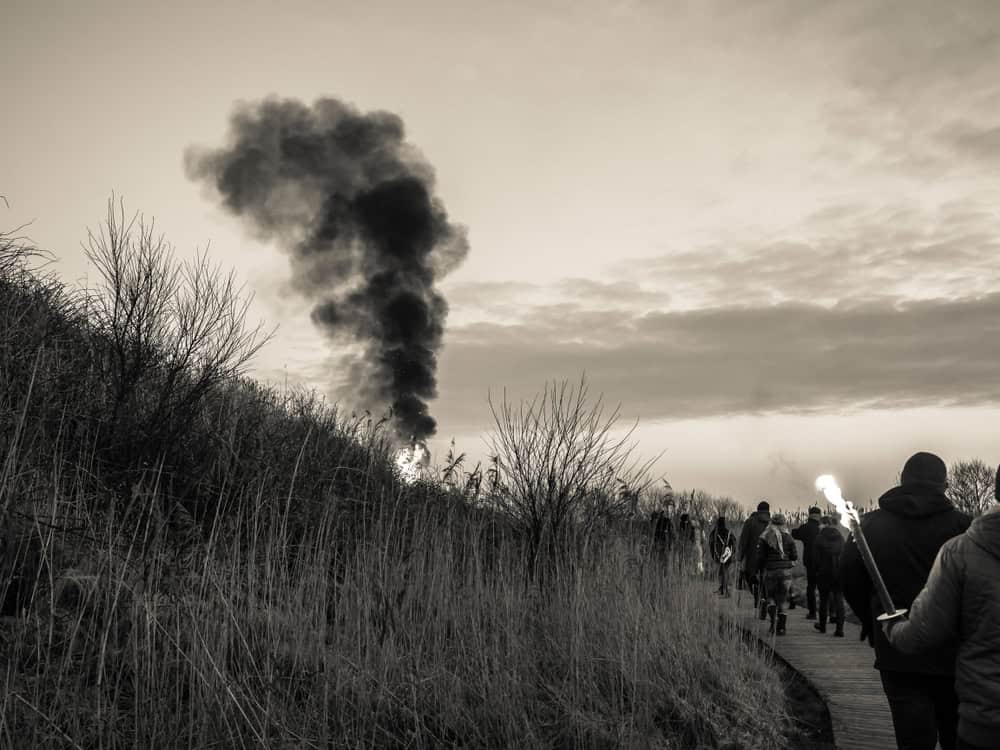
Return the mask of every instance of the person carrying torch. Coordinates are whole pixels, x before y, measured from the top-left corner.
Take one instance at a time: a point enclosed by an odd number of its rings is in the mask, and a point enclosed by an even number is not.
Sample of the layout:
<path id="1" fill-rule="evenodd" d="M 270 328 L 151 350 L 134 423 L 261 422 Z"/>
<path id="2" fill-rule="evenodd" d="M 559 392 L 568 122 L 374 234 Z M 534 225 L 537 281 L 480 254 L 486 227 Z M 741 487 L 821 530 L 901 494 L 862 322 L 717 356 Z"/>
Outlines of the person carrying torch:
<path id="1" fill-rule="evenodd" d="M 840 577 L 846 602 L 862 622 L 862 638 L 866 637 L 875 650 L 874 668 L 878 670 L 890 708 L 898 750 L 933 750 L 939 741 L 943 750 L 955 750 L 958 718 L 954 682 L 955 648 L 947 648 L 917 657 L 902 653 L 891 645 L 876 621 L 896 618 L 908 610 L 926 582 L 938 550 L 949 539 L 966 531 L 972 519 L 957 510 L 947 496 L 947 469 L 940 456 L 920 451 L 909 458 L 903 467 L 900 484 L 879 497 L 878 508 L 859 517 L 851 503 L 842 500 L 838 510 L 853 529 L 841 555 Z M 820 487 L 830 503 L 841 495 L 837 485 Z"/>

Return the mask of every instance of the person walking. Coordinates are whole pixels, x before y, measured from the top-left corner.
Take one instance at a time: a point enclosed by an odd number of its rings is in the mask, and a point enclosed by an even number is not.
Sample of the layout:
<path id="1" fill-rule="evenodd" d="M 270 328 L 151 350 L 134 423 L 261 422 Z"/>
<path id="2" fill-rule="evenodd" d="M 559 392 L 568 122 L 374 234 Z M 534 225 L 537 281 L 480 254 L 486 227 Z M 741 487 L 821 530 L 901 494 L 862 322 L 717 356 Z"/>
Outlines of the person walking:
<path id="1" fill-rule="evenodd" d="M 791 570 L 798 557 L 798 551 L 793 539 L 785 527 L 785 520 L 782 514 L 775 514 L 770 517 L 770 524 L 762 533 L 759 540 L 756 555 L 759 576 L 763 583 L 767 617 L 770 619 L 770 633 L 784 636 L 786 628 L 786 616 L 784 607 L 788 597 L 791 580 Z"/>
<path id="2" fill-rule="evenodd" d="M 730 571 L 735 557 L 736 539 L 732 531 L 728 529 L 725 517 L 720 515 L 713 530 L 709 546 L 710 554 L 717 567 L 719 586 L 718 593 L 727 598 L 731 596 L 730 587 Z"/>
<path id="3" fill-rule="evenodd" d="M 753 596 L 755 610 L 759 608 L 762 620 L 766 616 L 760 592 L 760 582 L 757 576 L 756 554 L 757 546 L 761 534 L 770 522 L 769 504 L 765 499 L 758 503 L 756 512 L 750 515 L 743 525 L 741 530 L 738 548 L 738 563 Z"/>
<path id="4" fill-rule="evenodd" d="M 666 560 L 669 551 L 673 545 L 674 537 L 673 525 L 669 516 L 664 510 L 657 510 L 652 514 L 651 519 L 653 527 L 653 543 L 654 549 L 658 557 L 662 560 Z"/>
<path id="5" fill-rule="evenodd" d="M 802 559 L 807 573 L 806 594 L 807 613 L 805 618 L 813 621 L 816 617 L 816 591 L 817 583 L 815 575 L 815 567 L 813 559 L 813 545 L 820 532 L 820 521 L 822 514 L 820 507 L 813 506 L 809 508 L 807 521 L 791 531 L 792 537 L 803 543 L 803 552 Z"/>
<path id="6" fill-rule="evenodd" d="M 841 556 L 840 575 L 845 600 L 862 622 L 875 653 L 874 669 L 878 669 L 891 712 L 898 750 L 933 750 L 939 741 L 943 750 L 954 750 L 956 743 L 958 701 L 954 687 L 956 648 L 944 648 L 917 658 L 894 649 L 874 619 L 883 612 L 856 544 L 852 536 L 845 545 Z M 967 530 L 971 519 L 956 509 L 946 495 L 947 473 L 945 462 L 935 454 L 919 451 L 905 462 L 899 484 L 879 497 L 878 508 L 861 516 L 861 527 L 895 608 L 909 608 L 926 582 L 935 558 L 943 543 Z"/>
<path id="7" fill-rule="evenodd" d="M 677 539 L 678 561 L 679 571 L 688 572 L 695 563 L 696 549 L 696 530 L 688 512 L 684 512 L 680 514 L 677 530 Z"/>
<path id="8" fill-rule="evenodd" d="M 884 624 L 886 638 L 897 651 L 917 656 L 931 653 L 941 648 L 957 644 L 955 685 L 959 703 L 958 708 L 957 749 L 962 750 L 988 750 L 1000 748 L 1000 505 L 995 505 L 976 519 L 965 533 L 946 542 L 939 551 L 925 586 L 913 602 L 906 620 L 892 620 Z M 994 497 L 1000 502 L 1000 469 L 998 470 Z"/>
<path id="9" fill-rule="evenodd" d="M 821 517 L 819 534 L 813 544 L 813 564 L 818 592 L 818 621 L 813 625 L 820 633 L 825 633 L 828 620 L 835 626 L 834 637 L 844 637 L 845 604 L 839 574 L 840 558 L 844 545 L 844 539 L 838 527 L 839 516 L 833 515 Z"/>

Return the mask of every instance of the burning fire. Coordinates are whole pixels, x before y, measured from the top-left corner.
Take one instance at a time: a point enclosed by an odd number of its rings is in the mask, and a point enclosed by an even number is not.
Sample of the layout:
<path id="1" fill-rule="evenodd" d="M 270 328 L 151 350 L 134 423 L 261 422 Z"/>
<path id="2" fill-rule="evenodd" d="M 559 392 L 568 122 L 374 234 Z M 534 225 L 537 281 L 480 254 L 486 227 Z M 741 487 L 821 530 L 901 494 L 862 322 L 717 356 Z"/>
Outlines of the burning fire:
<path id="1" fill-rule="evenodd" d="M 420 442 L 415 442 L 411 446 L 401 449 L 396 456 L 396 465 L 404 482 L 411 484 L 419 479 L 430 458 L 427 448 Z"/>
<path id="2" fill-rule="evenodd" d="M 840 517 L 840 523 L 847 529 L 851 529 L 851 520 L 857 524 L 860 520 L 859 515 L 851 502 L 843 498 L 841 489 L 832 475 L 820 475 L 815 482 L 816 489 L 823 492 L 828 502 L 835 506 Z"/>

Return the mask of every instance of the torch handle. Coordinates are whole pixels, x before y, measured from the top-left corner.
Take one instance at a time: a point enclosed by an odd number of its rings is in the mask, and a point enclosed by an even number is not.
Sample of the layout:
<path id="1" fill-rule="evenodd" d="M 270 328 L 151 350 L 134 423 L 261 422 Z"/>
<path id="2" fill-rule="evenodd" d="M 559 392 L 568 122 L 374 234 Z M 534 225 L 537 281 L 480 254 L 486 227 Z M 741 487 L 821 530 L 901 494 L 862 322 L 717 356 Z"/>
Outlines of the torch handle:
<path id="1" fill-rule="evenodd" d="M 885 614 L 893 616 L 897 611 L 876 564 L 872 553 L 858 521 L 851 520 L 851 526 L 855 541 L 867 570 L 875 588 L 876 594 Z"/>

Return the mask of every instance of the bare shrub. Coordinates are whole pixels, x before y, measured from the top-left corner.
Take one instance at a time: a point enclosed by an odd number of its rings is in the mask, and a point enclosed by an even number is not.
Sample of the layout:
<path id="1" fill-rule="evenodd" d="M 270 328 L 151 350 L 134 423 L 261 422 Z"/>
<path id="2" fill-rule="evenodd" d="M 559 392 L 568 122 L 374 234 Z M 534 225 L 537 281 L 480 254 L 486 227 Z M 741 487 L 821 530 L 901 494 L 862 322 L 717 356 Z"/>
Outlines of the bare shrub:
<path id="1" fill-rule="evenodd" d="M 489 438 L 493 457 L 494 504 L 512 517 L 525 533 L 530 576 L 534 577 L 541 564 L 548 566 L 567 559 L 568 543 L 564 537 L 572 523 L 583 531 L 585 543 L 598 523 L 634 513 L 639 492 L 648 486 L 647 474 L 655 458 L 644 463 L 633 459 L 635 425 L 616 438 L 620 406 L 607 412 L 600 396 L 590 404 L 585 378 L 573 387 L 567 381 L 547 383 L 542 394 L 516 405 L 508 400 L 506 390 L 500 403 L 488 398 L 496 429 Z"/>
<path id="2" fill-rule="evenodd" d="M 110 199 L 105 223 L 97 233 L 90 232 L 84 251 L 99 273 L 99 282 L 87 295 L 88 316 L 104 347 L 100 363 L 110 387 L 107 424 L 110 433 L 123 438 L 114 442 L 115 453 L 132 465 L 139 460 L 152 461 L 188 428 L 202 399 L 221 384 L 241 374 L 252 357 L 271 337 L 260 326 L 248 327 L 246 317 L 252 297 L 238 282 L 234 271 L 226 273 L 201 253 L 192 260 L 178 261 L 162 235 L 155 235 L 155 225 L 136 214 L 127 220 L 123 202 Z"/>

